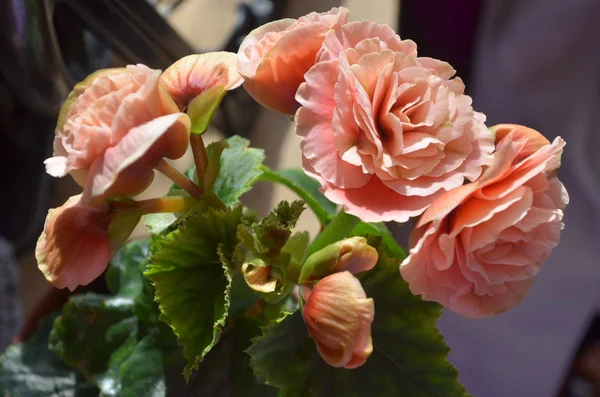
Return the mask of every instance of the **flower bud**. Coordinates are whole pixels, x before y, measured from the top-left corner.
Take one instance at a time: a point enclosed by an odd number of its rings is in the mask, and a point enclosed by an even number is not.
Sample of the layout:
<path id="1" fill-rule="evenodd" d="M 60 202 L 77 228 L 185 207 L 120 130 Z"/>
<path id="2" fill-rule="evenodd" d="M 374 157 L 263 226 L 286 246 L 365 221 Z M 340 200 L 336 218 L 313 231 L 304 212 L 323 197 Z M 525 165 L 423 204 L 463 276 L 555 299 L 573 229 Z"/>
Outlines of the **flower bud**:
<path id="1" fill-rule="evenodd" d="M 329 245 L 321 250 L 311 255 L 306 261 L 302 269 L 299 281 L 302 284 L 311 282 L 336 272 L 349 271 L 352 275 L 372 269 L 376 264 L 378 260 L 378 255 L 377 250 L 368 244 L 366 238 L 357 236 L 345 239 Z"/>
<path id="2" fill-rule="evenodd" d="M 43 231 L 37 242 L 35 253 L 39 268 L 49 282 L 58 288 L 68 288 L 73 291 L 78 285 L 86 285 L 101 275 L 116 252 L 126 240 L 139 220 L 142 213 L 133 208 L 111 214 L 109 205 L 105 203 L 95 206 L 88 206 L 82 202 L 81 195 L 70 197 L 63 206 L 50 210 L 46 219 Z"/>
<path id="3" fill-rule="evenodd" d="M 318 350 L 321 356 L 326 363 L 334 367 L 352 369 L 363 365 L 372 352 L 371 326 L 374 316 L 374 304 L 373 299 L 367 298 L 359 280 L 347 271 L 327 276 L 318 282 L 310 293 L 304 292 L 306 302 L 303 308 L 303 316 L 309 332 L 314 339 Z"/>
<path id="4" fill-rule="evenodd" d="M 271 267 L 266 265 L 262 266 L 248 263 L 242 266 L 242 273 L 246 282 L 250 288 L 256 291 L 266 293 L 274 292 L 277 287 L 277 278 L 273 277 L 271 273 Z"/>

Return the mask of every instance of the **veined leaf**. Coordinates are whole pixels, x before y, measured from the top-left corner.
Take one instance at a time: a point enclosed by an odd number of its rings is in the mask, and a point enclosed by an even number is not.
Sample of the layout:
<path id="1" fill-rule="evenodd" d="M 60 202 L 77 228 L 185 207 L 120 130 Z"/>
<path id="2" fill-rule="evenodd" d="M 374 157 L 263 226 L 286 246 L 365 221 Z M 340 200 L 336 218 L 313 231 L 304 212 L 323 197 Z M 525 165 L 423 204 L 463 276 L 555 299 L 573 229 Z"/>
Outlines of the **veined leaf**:
<path id="1" fill-rule="evenodd" d="M 240 265 L 236 256 L 237 238 L 237 229 L 242 220 L 242 206 L 224 211 L 219 211 L 209 208 L 190 215 L 177 230 L 157 241 L 154 253 L 145 275 L 151 280 L 156 290 L 156 296 L 161 312 L 161 319 L 169 325 L 177 336 L 178 342 L 183 347 L 185 357 L 188 362 L 184 371 L 187 378 L 191 372 L 218 341 L 228 313 L 230 302 L 233 266 Z"/>

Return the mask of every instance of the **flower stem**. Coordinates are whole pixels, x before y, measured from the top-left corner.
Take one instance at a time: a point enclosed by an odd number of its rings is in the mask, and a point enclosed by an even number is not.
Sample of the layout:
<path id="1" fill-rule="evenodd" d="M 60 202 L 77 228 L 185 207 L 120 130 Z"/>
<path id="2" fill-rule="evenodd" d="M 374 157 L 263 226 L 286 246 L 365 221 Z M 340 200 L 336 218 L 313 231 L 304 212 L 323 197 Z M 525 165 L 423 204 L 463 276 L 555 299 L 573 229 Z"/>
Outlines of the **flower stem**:
<path id="1" fill-rule="evenodd" d="M 193 197 L 200 199 L 204 197 L 204 192 L 202 188 L 201 188 L 167 162 L 165 159 L 161 159 L 157 166 L 155 168 L 170 179 L 177 185 L 183 189 L 187 192 Z"/>
<path id="2" fill-rule="evenodd" d="M 208 164 L 208 160 L 205 145 L 201 134 L 195 134 L 193 133 L 190 138 L 190 143 L 196 167 L 196 171 L 198 176 L 198 181 L 202 182 L 205 178 L 206 171 Z"/>
<path id="3" fill-rule="evenodd" d="M 330 222 L 330 218 L 329 214 L 317 200 L 304 189 L 288 179 L 283 177 L 278 173 L 263 165 L 261 168 L 262 174 L 260 179 L 281 184 L 287 187 L 296 193 L 301 198 L 302 198 L 315 214 L 323 227 Z"/>
<path id="4" fill-rule="evenodd" d="M 171 196 L 169 197 L 156 198 L 139 201 L 136 203 L 142 212 L 142 214 L 159 213 L 168 213 L 185 212 L 198 202 L 195 198 L 184 196 Z"/>

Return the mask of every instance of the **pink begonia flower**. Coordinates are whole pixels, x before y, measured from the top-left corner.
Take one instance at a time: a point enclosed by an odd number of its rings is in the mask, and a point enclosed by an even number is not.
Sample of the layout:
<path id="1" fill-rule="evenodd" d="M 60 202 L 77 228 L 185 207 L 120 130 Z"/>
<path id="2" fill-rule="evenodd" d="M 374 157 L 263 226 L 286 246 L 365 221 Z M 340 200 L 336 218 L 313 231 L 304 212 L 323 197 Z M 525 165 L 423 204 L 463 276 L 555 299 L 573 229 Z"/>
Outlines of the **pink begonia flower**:
<path id="1" fill-rule="evenodd" d="M 266 107 L 287 114 L 293 114 L 299 105 L 294 98 L 299 85 L 304 81 L 304 74 L 314 65 L 316 56 L 324 40 L 326 33 L 332 29 L 336 29 L 347 22 L 350 12 L 344 7 L 334 9 L 324 13 L 311 13 L 298 19 L 284 19 L 268 23 L 254 30 L 245 38 L 238 51 L 239 71 L 245 80 L 244 87 L 254 99 Z"/>
<path id="2" fill-rule="evenodd" d="M 212 52 L 210 53 L 189 55 L 177 61 L 172 65 L 161 75 L 160 80 L 161 84 L 171 96 L 181 109 L 188 105 L 191 100 L 210 89 L 217 86 L 222 86 L 225 92 L 237 88 L 243 83 L 243 79 L 237 70 L 237 58 L 236 54 L 228 52 Z"/>
<path id="3" fill-rule="evenodd" d="M 45 161 L 47 173 L 60 178 L 70 173 L 84 189 L 82 200 L 87 204 L 97 204 L 109 197 L 132 196 L 141 192 L 151 183 L 154 175 L 153 168 L 163 158 L 177 159 L 185 153 L 189 142 L 190 121 L 188 116 L 180 112 L 174 101 L 159 84 L 160 71 L 150 69 L 142 64 L 125 68 L 104 70 L 95 73 L 77 85 L 67 99 L 59 117 L 54 144 L 54 156 Z"/>
<path id="4" fill-rule="evenodd" d="M 44 230 L 37 243 L 35 252 L 38 266 L 48 281 L 58 288 L 68 288 L 73 291 L 78 285 L 86 285 L 98 277 L 106 268 L 113 255 L 109 241 L 108 234 L 109 221 L 106 215 L 109 209 L 108 204 L 102 204 L 96 207 L 89 207 L 81 202 L 81 194 L 70 198 L 63 206 L 50 210 L 46 219 Z"/>
<path id="5" fill-rule="evenodd" d="M 363 365 L 373 350 L 371 334 L 371 325 L 374 318 L 374 303 L 372 298 L 367 298 L 359 280 L 347 271 L 331 274 L 319 281 L 310 292 L 305 286 L 304 293 L 305 303 L 303 307 L 304 320 L 321 356 L 326 363 L 334 367 L 352 369 Z"/>
<path id="6" fill-rule="evenodd" d="M 430 301 L 435 301 L 464 316 L 475 318 L 491 316 L 511 309 L 522 299 L 529 289 L 537 272 L 559 242 L 564 209 L 569 201 L 567 192 L 555 175 L 560 164 L 564 141 L 557 137 L 552 144 L 536 131 L 518 125 L 500 125 L 494 128 L 499 140 L 493 162 L 477 181 L 447 192 L 433 203 L 422 216 L 411 234 L 410 253 L 400 266 L 401 275 L 408 283 L 412 292 Z"/>
<path id="7" fill-rule="evenodd" d="M 318 62 L 307 72 L 295 98 L 301 105 L 295 115 L 296 131 L 301 138 L 304 170 L 320 181 L 325 195 L 333 202 L 344 206 L 345 211 L 369 222 L 386 221 L 405 222 L 411 217 L 420 215 L 439 195 L 463 184 L 467 180 L 474 181 L 491 161 L 494 147 L 493 134 L 485 127 L 485 115 L 473 111 L 470 97 L 464 94 L 464 85 L 459 78 L 451 78 L 455 72 L 449 64 L 430 58 L 417 57 L 415 42 L 403 40 L 389 27 L 366 21 L 347 23 L 336 31 L 329 31 L 318 55 Z"/>

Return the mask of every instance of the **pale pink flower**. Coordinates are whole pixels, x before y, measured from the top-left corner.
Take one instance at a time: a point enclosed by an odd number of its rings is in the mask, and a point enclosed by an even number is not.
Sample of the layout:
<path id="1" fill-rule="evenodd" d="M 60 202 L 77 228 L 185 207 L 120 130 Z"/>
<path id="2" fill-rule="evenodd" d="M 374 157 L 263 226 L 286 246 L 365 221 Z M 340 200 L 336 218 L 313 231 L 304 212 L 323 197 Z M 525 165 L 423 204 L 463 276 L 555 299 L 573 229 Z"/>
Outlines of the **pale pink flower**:
<path id="1" fill-rule="evenodd" d="M 302 139 L 303 164 L 306 172 L 320 181 L 325 195 L 335 203 L 343 205 L 346 211 L 366 221 L 405 221 L 420 214 L 440 195 L 463 184 L 467 180 L 474 181 L 492 160 L 493 136 L 484 124 L 485 116 L 472 110 L 470 97 L 464 94 L 464 85 L 459 78 L 451 78 L 455 72 L 449 64 L 430 58 L 417 57 L 415 42 L 403 40 L 388 26 L 363 21 L 345 24 L 340 29 L 328 32 L 315 64 L 306 74 L 295 98 L 301 105 L 295 116 L 296 132 Z"/>
<path id="2" fill-rule="evenodd" d="M 298 19 L 284 19 L 268 23 L 254 30 L 245 38 L 238 51 L 239 71 L 245 80 L 244 87 L 252 97 L 264 106 L 283 113 L 293 114 L 299 106 L 294 97 L 299 86 L 304 80 L 304 75 L 315 62 L 315 58 L 322 44 L 326 34 L 329 30 L 338 28 L 348 21 L 349 11 L 344 7 L 334 9 L 324 13 L 311 13 Z"/>
<path id="3" fill-rule="evenodd" d="M 181 157 L 186 151 L 189 139 L 190 121 L 187 115 L 180 113 L 176 104 L 159 84 L 160 71 L 150 69 L 142 64 L 125 68 L 104 70 L 95 73 L 77 85 L 67 99 L 59 117 L 54 144 L 54 157 L 45 160 L 47 172 L 52 176 L 61 177 L 70 173 L 78 183 L 84 187 L 83 201 L 87 203 L 98 203 L 109 197 L 135 195 L 144 190 L 153 180 L 153 167 L 164 157 L 174 159 Z"/>
<path id="4" fill-rule="evenodd" d="M 435 201 L 422 216 L 411 235 L 410 254 L 399 267 L 413 294 L 422 295 L 423 299 L 437 302 L 462 315 L 475 318 L 490 316 L 511 309 L 524 297 L 543 263 L 559 243 L 564 208 L 568 203 L 568 193 L 555 175 L 560 163 L 564 141 L 557 137 L 552 144 L 534 130 L 514 125 L 500 125 L 494 128 L 499 139 L 493 163 L 478 180 L 446 193 Z"/>
<path id="5" fill-rule="evenodd" d="M 63 206 L 50 210 L 46 219 L 44 229 L 37 243 L 35 252 L 38 266 L 48 281 L 58 288 L 68 288 L 73 291 L 78 285 L 87 285 L 101 274 L 106 268 L 113 255 L 109 241 L 108 234 L 109 221 L 106 216 L 109 209 L 108 204 L 104 204 L 94 207 L 89 207 L 81 202 L 81 194 L 70 198 Z"/>
<path id="6" fill-rule="evenodd" d="M 374 318 L 374 303 L 372 298 L 367 298 L 359 280 L 348 271 L 332 274 L 319 281 L 312 290 L 304 288 L 304 297 L 306 301 L 303 307 L 304 320 L 321 356 L 326 363 L 334 367 L 352 369 L 363 365 L 373 350 L 371 334 L 371 324 Z"/>

